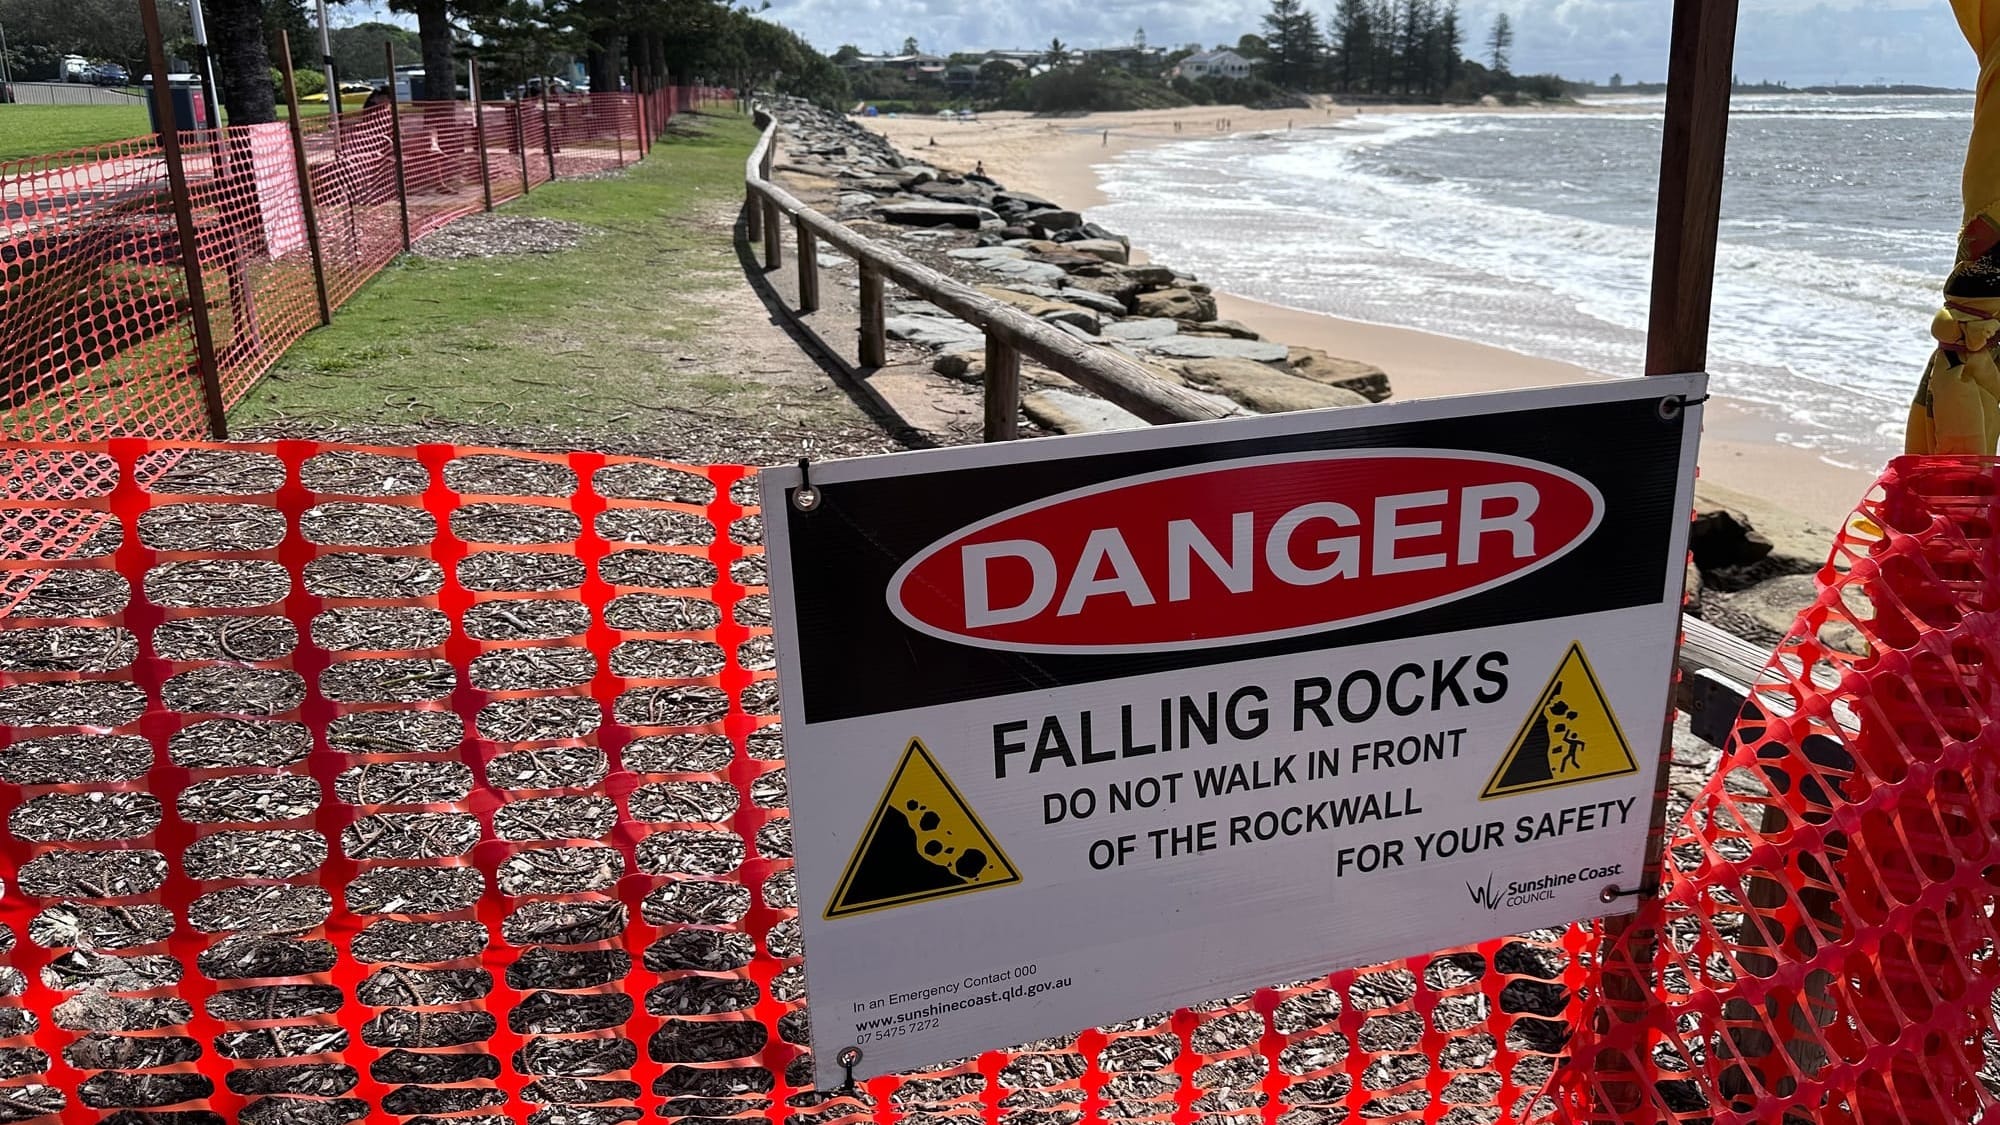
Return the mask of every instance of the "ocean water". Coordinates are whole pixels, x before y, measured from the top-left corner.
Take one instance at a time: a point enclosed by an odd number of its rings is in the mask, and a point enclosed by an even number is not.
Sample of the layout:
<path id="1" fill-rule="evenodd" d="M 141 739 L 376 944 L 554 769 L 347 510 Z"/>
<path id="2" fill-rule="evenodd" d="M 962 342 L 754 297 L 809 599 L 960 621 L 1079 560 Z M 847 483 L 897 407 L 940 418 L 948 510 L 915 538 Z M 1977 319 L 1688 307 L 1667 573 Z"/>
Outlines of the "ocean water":
<path id="1" fill-rule="evenodd" d="M 1474 339 L 1620 376 L 1642 370 L 1663 113 L 1660 101 L 1625 100 L 1600 113 L 1367 115 L 1339 126 L 1175 144 L 1129 153 L 1100 169 L 1108 204 L 1092 216 L 1218 287 L 1275 304 Z M 1952 259 L 1959 216 L 1959 177 L 1971 116 L 1971 97 L 1745 96 L 1733 107 L 1709 364 L 1716 392 L 1750 403 L 1778 440 L 1816 451 L 1829 462 L 1872 469 L 1900 448 L 1903 412 L 1929 349 L 1928 325 Z"/>

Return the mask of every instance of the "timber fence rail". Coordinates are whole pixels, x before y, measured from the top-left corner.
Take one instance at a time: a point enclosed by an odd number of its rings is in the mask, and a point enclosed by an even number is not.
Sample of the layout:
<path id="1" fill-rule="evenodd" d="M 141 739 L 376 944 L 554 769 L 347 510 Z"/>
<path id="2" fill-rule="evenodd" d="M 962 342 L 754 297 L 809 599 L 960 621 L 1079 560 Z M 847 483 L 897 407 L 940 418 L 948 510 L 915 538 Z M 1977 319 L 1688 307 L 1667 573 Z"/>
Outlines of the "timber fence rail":
<path id="1" fill-rule="evenodd" d="M 639 160 L 679 113 L 726 97 L 724 90 L 685 86 L 645 93 L 502 101 L 419 102 L 276 123 L 179 132 L 177 147 L 150 136 L 0 163 L 0 434 L 15 440 L 94 440 L 121 435 L 167 438 L 226 436 L 224 420 L 288 346 L 331 314 L 410 243 L 465 215 L 506 202 L 550 180 L 617 169 Z"/>

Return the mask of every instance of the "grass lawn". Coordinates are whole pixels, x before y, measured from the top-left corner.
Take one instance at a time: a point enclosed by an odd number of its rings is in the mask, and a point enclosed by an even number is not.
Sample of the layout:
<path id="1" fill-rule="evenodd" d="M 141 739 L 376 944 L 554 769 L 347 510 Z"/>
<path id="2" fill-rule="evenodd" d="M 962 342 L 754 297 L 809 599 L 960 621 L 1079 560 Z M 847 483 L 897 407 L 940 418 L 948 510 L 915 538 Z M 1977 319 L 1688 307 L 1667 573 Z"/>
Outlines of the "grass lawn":
<path id="1" fill-rule="evenodd" d="M 525 254 L 452 261 L 403 255 L 335 313 L 333 324 L 306 334 L 232 414 L 232 429 L 288 421 L 322 424 L 462 422 L 633 430 L 661 421 L 669 403 L 755 412 L 758 387 L 722 373 L 743 366 L 727 345 L 731 294 L 746 294 L 730 233 L 730 215 L 741 201 L 743 164 L 756 135 L 747 118 L 725 113 L 683 117 L 681 130 L 621 177 L 549 184 L 499 209 L 501 214 L 540 216 L 582 224 L 590 230 L 580 248 L 552 254 Z"/>
<path id="2" fill-rule="evenodd" d="M 56 153 L 91 145 L 132 138 L 151 132 L 147 109 L 143 102 L 129 105 L 0 105 L 0 161 Z"/>

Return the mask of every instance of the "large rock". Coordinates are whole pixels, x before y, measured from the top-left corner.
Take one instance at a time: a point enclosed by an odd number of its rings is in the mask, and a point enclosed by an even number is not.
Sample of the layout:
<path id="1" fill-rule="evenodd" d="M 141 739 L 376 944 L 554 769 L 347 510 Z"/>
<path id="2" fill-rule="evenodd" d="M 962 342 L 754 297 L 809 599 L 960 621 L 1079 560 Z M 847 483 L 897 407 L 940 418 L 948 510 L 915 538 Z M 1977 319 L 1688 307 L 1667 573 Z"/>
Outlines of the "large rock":
<path id="1" fill-rule="evenodd" d="M 1153 292 L 1139 293 L 1130 305 L 1137 316 L 1192 321 L 1211 321 L 1217 316 L 1217 305 L 1212 295 L 1195 293 L 1185 289 L 1166 289 Z M 1278 358 L 1282 359 L 1284 349 L 1280 348 Z"/>
<path id="2" fill-rule="evenodd" d="M 1122 302 L 1114 298 L 1090 289 L 1075 287 L 1067 287 L 1059 291 L 1059 298 L 1100 313 L 1116 317 L 1125 315 L 1127 310 Z"/>
<path id="3" fill-rule="evenodd" d="M 1171 268 L 1153 263 L 1136 264 L 1122 267 L 1118 272 L 1145 288 L 1165 288 L 1174 286 L 1177 277 Z"/>
<path id="4" fill-rule="evenodd" d="M 1372 402 L 1384 402 L 1392 396 L 1388 375 L 1373 364 L 1333 356 L 1320 349 L 1299 347 L 1291 347 L 1286 358 L 1294 373 L 1316 382 L 1353 391 Z"/>
<path id="5" fill-rule="evenodd" d="M 1193 335 L 1227 337 L 1256 340 L 1262 338 L 1260 334 L 1237 321 L 1220 319 L 1206 322 L 1192 322 L 1182 325 L 1182 331 Z"/>
<path id="6" fill-rule="evenodd" d="M 1106 401 L 1063 390 L 1052 389 L 1031 393 L 1023 397 L 1022 406 L 1029 417 L 1045 428 L 1058 433 L 1071 434 L 1147 428 L 1147 422 Z"/>
<path id="7" fill-rule="evenodd" d="M 1260 413 L 1268 414 L 1311 409 L 1363 405 L 1368 401 L 1356 393 L 1306 380 L 1251 360 L 1225 357 L 1187 361 L 1177 365 L 1190 384 L 1220 392 L 1232 400 Z"/>
<path id="8" fill-rule="evenodd" d="M 1242 359 L 1262 363 L 1281 363 L 1286 357 L 1286 346 L 1274 342 L 1242 340 L 1231 338 L 1212 338 L 1181 336 L 1175 336 L 1145 342 L 1141 345 L 1158 356 L 1176 359 L 1203 359 L 1226 358 Z"/>
<path id="9" fill-rule="evenodd" d="M 913 226 L 951 226 L 966 229 L 978 229 L 982 223 L 990 220 L 998 223 L 998 216 L 986 208 L 971 204 L 936 201 L 901 201 L 881 204 L 875 212 L 884 222 Z"/>
<path id="10" fill-rule="evenodd" d="M 1023 260 L 1029 257 L 1028 251 L 1002 245 L 958 248 L 946 252 L 949 257 L 960 260 L 979 262 L 999 260 Z"/>
<path id="11" fill-rule="evenodd" d="M 1718 506 L 1696 512 L 1690 531 L 1689 548 L 1696 567 L 1707 570 L 1748 566 L 1761 561 L 1772 553 L 1774 545 L 1751 526 L 1747 516 L 1725 507 Z"/>
<path id="12" fill-rule="evenodd" d="M 1083 218 L 1078 212 L 1056 208 L 1044 208 L 1028 211 L 1019 219 L 1031 227 L 1051 232 L 1079 228 L 1083 223 Z"/>
<path id="13" fill-rule="evenodd" d="M 1104 326 L 1103 335 L 1110 338 L 1129 341 L 1147 341 L 1163 339 L 1177 335 L 1179 331 L 1179 323 L 1170 319 L 1148 318 L 1127 320 Z"/>
<path id="14" fill-rule="evenodd" d="M 940 181 L 930 181 L 914 187 L 914 193 L 932 199 L 952 202 L 971 203 L 979 203 L 983 201 L 985 194 L 978 184 L 965 182 L 955 183 Z"/>
<path id="15" fill-rule="evenodd" d="M 1123 242 L 1106 239 L 1079 239 L 1051 245 L 1059 245 L 1070 253 L 1088 256 L 1103 261 L 1123 265 L 1129 260 L 1129 250 Z"/>
<path id="16" fill-rule="evenodd" d="M 994 286 L 979 286 L 979 291 L 983 294 L 1010 305 L 1032 316 L 1050 323 L 1071 325 L 1093 336 L 1099 334 L 1100 324 L 1098 313 L 1064 301 Z M 1045 292 L 1050 290 L 1037 286 Z"/>
<path id="17" fill-rule="evenodd" d="M 946 318 L 895 316 L 886 319 L 885 328 L 890 337 L 922 345 L 954 351 L 975 344 L 983 346 L 984 333 L 978 328 L 959 320 Z"/>
<path id="18" fill-rule="evenodd" d="M 1812 520 L 1799 516 L 1756 496 L 1726 488 L 1704 479 L 1696 481 L 1695 508 L 1697 514 L 1727 509 L 1773 546 L 1761 565 L 1777 565 L 1802 574 L 1817 571 L 1827 560 L 1834 537 L 1833 530 Z"/>
<path id="19" fill-rule="evenodd" d="M 1065 276 L 1064 271 L 1059 267 L 1036 261 L 1000 258 L 980 261 L 976 264 L 987 271 L 1012 280 L 1052 286 L 1061 282 Z"/>
<path id="20" fill-rule="evenodd" d="M 994 207 L 1004 214 L 1024 214 L 1031 211 L 1060 209 L 1055 202 L 1025 192 L 1004 190 L 996 193 L 994 197 Z"/>
<path id="21" fill-rule="evenodd" d="M 1086 290 L 1097 293 L 1119 303 L 1121 308 L 1129 309 L 1143 287 L 1136 282 L 1119 274 L 1096 276 L 1074 271 L 1063 284 L 1066 288 Z M 1108 265 L 1107 269 L 1117 269 Z"/>

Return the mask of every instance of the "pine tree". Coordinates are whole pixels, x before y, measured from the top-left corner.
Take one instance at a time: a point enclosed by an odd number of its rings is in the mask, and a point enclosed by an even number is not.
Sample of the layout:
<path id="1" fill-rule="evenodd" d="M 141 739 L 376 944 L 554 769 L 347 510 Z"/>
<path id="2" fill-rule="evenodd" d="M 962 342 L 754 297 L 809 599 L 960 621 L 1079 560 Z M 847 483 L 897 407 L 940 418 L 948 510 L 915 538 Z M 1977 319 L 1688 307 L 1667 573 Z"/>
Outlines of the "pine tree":
<path id="1" fill-rule="evenodd" d="M 1262 19 L 1267 47 L 1269 72 L 1272 80 L 1282 86 L 1296 89 L 1308 84 L 1323 48 L 1317 17 L 1298 0 L 1271 0 L 1270 9 Z"/>
<path id="2" fill-rule="evenodd" d="M 1511 74 L 1509 55 L 1514 37 L 1509 16 L 1504 11 L 1496 17 L 1487 42 L 1491 70 L 1498 74 Z"/>
<path id="3" fill-rule="evenodd" d="M 1462 71 L 1464 32 L 1460 22 L 1457 0 L 1450 0 L 1440 19 L 1439 34 L 1441 53 L 1440 94 L 1448 91 L 1458 80 Z"/>
<path id="4" fill-rule="evenodd" d="M 1331 42 L 1330 77 L 1332 85 L 1345 93 L 1367 88 L 1372 71 L 1375 47 L 1372 14 L 1366 0 L 1340 0 L 1328 27 Z"/>

